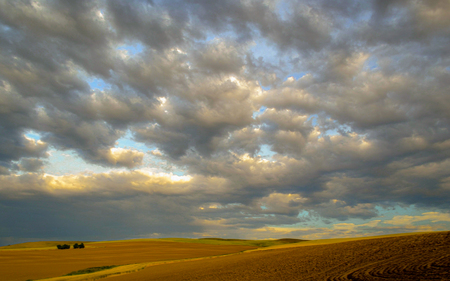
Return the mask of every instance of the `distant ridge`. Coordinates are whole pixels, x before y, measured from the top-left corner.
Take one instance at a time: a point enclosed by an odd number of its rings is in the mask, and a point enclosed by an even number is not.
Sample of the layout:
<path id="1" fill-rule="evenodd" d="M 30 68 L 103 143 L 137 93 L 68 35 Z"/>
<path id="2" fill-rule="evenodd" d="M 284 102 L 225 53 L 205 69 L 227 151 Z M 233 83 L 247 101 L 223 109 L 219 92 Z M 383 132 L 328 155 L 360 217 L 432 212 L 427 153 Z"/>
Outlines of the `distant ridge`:
<path id="1" fill-rule="evenodd" d="M 242 239 L 233 239 L 217 238 L 212 237 L 208 238 L 204 238 L 194 239 L 192 241 L 196 240 L 200 242 L 203 241 L 208 243 L 221 244 L 226 244 L 245 245 L 261 247 L 267 247 L 279 245 L 290 244 L 309 241 L 308 240 L 304 240 L 291 238 L 273 239 L 258 240 Z"/>
<path id="2" fill-rule="evenodd" d="M 285 243 L 296 243 L 300 242 L 309 241 L 309 240 L 298 239 L 292 238 L 283 238 L 279 239 L 269 240 L 265 239 L 260 241 L 277 241 Z M 259 241 L 259 240 L 241 239 L 233 239 L 217 238 L 211 237 L 213 238 L 199 238 L 199 240 L 212 240 L 229 241 Z"/>
<path id="3" fill-rule="evenodd" d="M 288 238 L 280 238 L 282 239 L 278 239 L 276 240 L 281 242 L 288 243 L 296 243 L 300 242 L 309 241 L 309 240 L 300 239 Z"/>
<path id="4" fill-rule="evenodd" d="M 211 237 L 213 238 L 197 238 L 200 240 L 213 240 L 228 241 L 249 241 L 251 240 L 243 239 L 229 239 L 221 238 L 217 238 Z"/>
<path id="5" fill-rule="evenodd" d="M 269 239 L 261 240 L 239 239 L 232 239 L 209 237 L 211 238 L 186 239 L 188 238 L 173 238 L 151 239 L 148 240 L 161 241 L 170 241 L 174 242 L 195 243 L 217 244 L 230 245 L 245 245 L 261 247 L 267 247 L 277 245 L 296 243 L 308 241 L 308 240 L 289 238 L 276 239 L 268 240 Z M 72 245 L 76 243 L 89 243 L 89 241 L 38 241 L 36 242 L 28 242 L 16 244 L 5 246 L 0 247 L 0 250 L 27 249 L 34 249 L 55 247 L 58 245 L 67 244 Z M 102 241 L 96 243 L 109 242 L 113 242 L 111 241 Z M 121 241 L 115 242 L 124 242 L 127 240 Z"/>
<path id="6" fill-rule="evenodd" d="M 15 249 L 21 249 L 38 248 L 42 248 L 55 247 L 58 245 L 67 244 L 71 245 L 77 243 L 87 243 L 87 241 L 39 241 L 37 242 L 28 242 L 16 244 L 5 246 L 0 247 L 0 250 Z"/>

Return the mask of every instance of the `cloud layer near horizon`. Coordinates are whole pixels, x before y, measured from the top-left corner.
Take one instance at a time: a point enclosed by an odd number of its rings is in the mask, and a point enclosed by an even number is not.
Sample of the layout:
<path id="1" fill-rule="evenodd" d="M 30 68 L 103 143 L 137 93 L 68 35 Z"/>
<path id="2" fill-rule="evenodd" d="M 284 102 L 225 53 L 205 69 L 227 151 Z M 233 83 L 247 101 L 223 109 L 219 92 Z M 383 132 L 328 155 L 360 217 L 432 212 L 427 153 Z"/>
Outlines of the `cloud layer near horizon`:
<path id="1" fill-rule="evenodd" d="M 406 231 L 449 229 L 450 173 L 450 2 L 445 0 L 421 1 L 246 1 L 180 1 L 12 1 L 0 0 L 0 244 L 30 239 L 84 237 L 88 239 L 109 239 L 152 236 L 228 236 L 254 238 L 293 236 L 306 238 L 376 234 Z M 49 169 L 54 151 L 69 152 L 86 164 L 109 170 L 55 175 Z M 395 208 L 410 208 L 418 212 L 408 217 L 394 212 Z M 121 146 L 120 141 L 126 138 L 149 148 Z"/>

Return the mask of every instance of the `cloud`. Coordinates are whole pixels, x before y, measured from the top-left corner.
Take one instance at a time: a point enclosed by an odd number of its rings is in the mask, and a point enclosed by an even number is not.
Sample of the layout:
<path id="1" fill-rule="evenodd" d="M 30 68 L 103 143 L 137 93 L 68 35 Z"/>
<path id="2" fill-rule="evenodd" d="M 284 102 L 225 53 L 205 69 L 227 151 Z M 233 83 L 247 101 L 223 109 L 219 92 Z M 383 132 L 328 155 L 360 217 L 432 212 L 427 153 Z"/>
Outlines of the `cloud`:
<path id="1" fill-rule="evenodd" d="M 142 161 L 145 153 L 130 149 L 116 148 L 111 148 L 109 151 L 105 152 L 105 156 L 104 156 L 107 160 L 108 162 L 114 165 L 123 166 L 130 168 L 131 168 L 142 165 Z"/>
<path id="2" fill-rule="evenodd" d="M 11 165 L 11 160 L 18 160 L 23 157 L 46 157 L 48 156 L 47 152 L 48 144 L 45 142 L 38 140 L 31 139 L 16 131 L 0 128 L 2 144 L 0 147 L 0 165 L 7 167 Z"/>
<path id="3" fill-rule="evenodd" d="M 397 225 L 410 225 L 416 222 L 426 221 L 437 222 L 449 222 L 450 220 L 450 215 L 447 213 L 432 212 L 428 212 L 418 216 L 407 216 L 409 215 L 401 216 L 395 216 L 393 219 L 384 221 L 384 223 L 388 224 Z"/>
<path id="4" fill-rule="evenodd" d="M 239 46 L 235 46 L 232 42 L 228 42 L 224 41 L 214 40 L 214 41 L 198 51 L 196 61 L 195 59 L 198 68 L 203 70 L 210 71 L 214 73 L 239 73 L 244 66 L 244 61 L 243 59 L 244 55 L 243 48 L 239 48 Z"/>
<path id="5" fill-rule="evenodd" d="M 173 14 L 168 10 L 162 8 L 157 5 L 152 4 L 152 1 L 108 1 L 106 6 L 110 22 L 116 30 L 118 36 L 122 39 L 135 40 L 139 40 L 152 48 L 159 50 L 163 50 L 172 46 L 183 43 L 183 34 L 187 26 L 186 18 L 181 11 L 173 12 Z"/>
<path id="6" fill-rule="evenodd" d="M 194 83 L 195 77 L 179 96 L 167 99 L 161 106 L 155 123 L 144 126 L 136 126 L 132 128 L 136 141 L 158 144 L 160 149 L 172 157 L 177 158 L 184 155 L 189 148 L 195 149 L 199 154 L 206 155 L 215 152 L 217 145 L 221 139 L 229 133 L 245 127 L 253 122 L 252 113 L 255 108 L 252 102 L 255 92 L 259 87 L 254 81 L 238 80 L 232 76 L 213 76 Z"/>
<path id="7" fill-rule="evenodd" d="M 31 158 L 22 158 L 20 163 L 18 166 L 21 171 L 32 172 L 37 172 L 43 169 L 44 165 L 43 161 L 39 159 Z"/>
<path id="8" fill-rule="evenodd" d="M 180 1 L 0 1 L 0 192 L 1 224 L 9 226 L 5 237 L 55 237 L 59 239 L 88 231 L 88 240 L 100 233 L 117 238 L 154 233 L 177 236 L 229 235 L 252 237 L 287 235 L 313 237 L 345 236 L 446 228 L 448 221 L 431 220 L 431 211 L 446 215 L 449 209 L 450 96 L 449 45 L 450 26 L 448 1 L 271 1 Z M 86 164 L 91 173 L 59 173 L 54 164 L 59 156 L 49 154 L 49 149 L 72 154 L 66 166 Z M 416 211 L 410 218 L 395 217 L 391 208 L 409 206 Z M 34 222 L 30 232 L 18 235 L 22 230 L 13 226 L 12 221 Z M 97 227 L 89 232 L 83 225 L 84 218 Z M 65 222 L 79 214 L 73 226 Z M 43 206 L 59 211 L 55 214 L 45 210 Z M 417 212 L 430 219 L 418 220 Z"/>
<path id="9" fill-rule="evenodd" d="M 378 215 L 375 209 L 375 205 L 370 203 L 360 203 L 353 206 L 349 205 L 344 201 L 336 199 L 333 199 L 328 202 L 322 204 L 321 208 L 316 209 L 319 213 L 321 215 L 325 217 L 331 218 L 335 218 L 341 220 L 346 220 L 350 217 L 366 218 L 365 219 L 376 217 Z"/>
<path id="10" fill-rule="evenodd" d="M 267 210 L 268 213 L 291 214 L 298 215 L 299 210 L 303 209 L 301 204 L 308 200 L 307 198 L 303 198 L 298 194 L 291 194 L 273 193 L 268 196 L 264 197 L 259 200 L 259 203 L 262 209 Z"/>

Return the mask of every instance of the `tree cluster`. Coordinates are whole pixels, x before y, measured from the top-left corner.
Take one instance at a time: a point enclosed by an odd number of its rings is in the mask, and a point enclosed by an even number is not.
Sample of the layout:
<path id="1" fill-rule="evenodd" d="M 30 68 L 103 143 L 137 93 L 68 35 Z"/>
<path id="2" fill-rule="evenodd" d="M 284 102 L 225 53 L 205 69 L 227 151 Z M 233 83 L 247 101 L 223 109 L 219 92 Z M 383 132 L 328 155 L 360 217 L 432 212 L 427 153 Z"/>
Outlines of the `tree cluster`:
<path id="1" fill-rule="evenodd" d="M 79 248 L 80 249 L 85 248 L 84 244 L 82 243 L 78 244 L 79 243 L 74 244 L 74 247 L 73 245 L 74 249 L 78 249 Z"/>
<path id="2" fill-rule="evenodd" d="M 85 248 L 84 243 L 79 243 L 81 244 L 75 243 L 73 246 L 74 249 L 81 249 Z M 64 245 L 57 245 L 57 249 L 70 249 L 70 245 L 66 244 L 62 244 Z"/>
<path id="3" fill-rule="evenodd" d="M 57 245 L 57 248 L 60 249 L 70 249 L 70 245 L 66 244 L 62 245 Z"/>

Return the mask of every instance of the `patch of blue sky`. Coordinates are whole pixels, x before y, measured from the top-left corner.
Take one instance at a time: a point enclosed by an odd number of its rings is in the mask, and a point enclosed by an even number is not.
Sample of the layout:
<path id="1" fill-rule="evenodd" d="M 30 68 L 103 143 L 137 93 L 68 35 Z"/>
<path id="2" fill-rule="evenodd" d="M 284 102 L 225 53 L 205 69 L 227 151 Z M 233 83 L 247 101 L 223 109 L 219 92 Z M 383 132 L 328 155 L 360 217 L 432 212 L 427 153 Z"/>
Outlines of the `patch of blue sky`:
<path id="1" fill-rule="evenodd" d="M 324 228 L 329 226 L 323 224 L 322 225 L 320 221 L 313 221 L 315 222 L 307 221 L 302 221 L 304 222 L 300 222 L 292 224 L 272 225 L 266 225 L 269 227 L 278 228 L 282 228 L 296 230 L 307 228 Z"/>
<path id="2" fill-rule="evenodd" d="M 368 59 L 367 59 L 365 63 L 363 68 L 366 70 L 374 70 L 378 68 L 379 67 L 378 62 L 378 58 L 376 56 L 372 56 Z"/>
<path id="3" fill-rule="evenodd" d="M 282 52 L 277 49 L 275 45 L 269 44 L 266 39 L 259 39 L 255 41 L 255 44 L 250 49 L 254 57 L 257 61 L 261 60 L 266 65 L 276 65 L 283 64 L 287 65 L 287 62 L 293 61 L 292 52 Z M 272 68 L 273 73 L 274 73 L 280 78 L 285 82 L 289 77 L 293 77 L 297 80 L 304 76 L 308 72 L 304 72 L 298 71 L 297 64 L 292 64 L 292 67 L 285 67 L 282 69 Z M 265 90 L 270 90 L 270 87 L 263 87 L 260 82 L 261 87 Z"/>
<path id="4" fill-rule="evenodd" d="M 0 24 L 0 28 L 4 31 L 8 31 L 12 29 L 8 26 L 3 24 Z"/>
<path id="5" fill-rule="evenodd" d="M 269 45 L 266 39 L 259 39 L 254 42 L 255 44 L 250 49 L 256 59 L 262 58 L 263 59 L 265 63 L 270 63 L 275 65 L 278 64 L 279 58 L 279 53 L 275 46 Z"/>
<path id="6" fill-rule="evenodd" d="M 304 220 L 297 223 L 292 224 L 274 225 L 268 225 L 269 227 L 273 227 L 275 228 L 280 227 L 295 230 L 300 229 L 298 230 L 305 229 L 330 228 L 331 228 L 333 224 L 321 219 L 317 217 L 311 216 L 309 214 L 306 216 L 298 216 L 298 218 Z"/>
<path id="7" fill-rule="evenodd" d="M 260 149 L 259 154 L 262 158 L 266 159 L 270 159 L 277 153 L 273 151 L 272 152 L 270 144 L 269 145 L 264 144 L 260 146 Z"/>
<path id="8" fill-rule="evenodd" d="M 128 129 L 127 133 L 116 141 L 116 147 L 134 149 L 145 152 L 146 151 L 152 150 L 156 149 L 156 146 L 149 146 L 143 143 L 140 143 L 133 140 L 133 137 L 130 131 Z"/>
<path id="9" fill-rule="evenodd" d="M 252 117 L 255 118 L 260 115 L 264 113 L 267 108 L 268 107 L 262 106 L 258 111 L 254 111 Z"/>
<path id="10" fill-rule="evenodd" d="M 403 206 L 397 205 L 395 206 L 391 206 L 384 208 L 381 206 L 377 206 L 374 208 L 378 211 L 379 216 L 386 220 L 391 219 L 395 216 L 402 216 L 407 215 L 412 216 L 416 216 L 420 215 L 425 212 L 429 211 L 431 210 L 426 210 L 419 208 L 418 208 L 413 205 L 407 206 Z"/>
<path id="11" fill-rule="evenodd" d="M 397 205 L 395 206 L 390 206 L 385 208 L 381 206 L 377 206 L 375 207 L 377 214 L 377 216 L 370 218 L 365 219 L 363 218 L 349 218 L 344 222 L 347 224 L 355 224 L 356 226 L 365 224 L 374 221 L 380 220 L 380 229 L 389 224 L 383 224 L 384 221 L 392 220 L 396 216 L 420 216 L 424 213 L 433 211 L 433 210 L 421 208 L 418 208 L 413 205 L 407 206 L 403 206 Z M 338 224 L 343 222 L 336 219 L 324 219 L 319 216 L 313 216 L 307 211 L 302 209 L 297 217 L 300 219 L 304 218 L 305 221 L 297 223 L 290 225 L 270 225 L 270 227 L 275 227 L 296 228 L 300 229 L 305 228 L 333 228 L 334 224 Z M 412 223 L 415 225 L 429 225 L 429 221 L 425 220 L 423 221 L 419 221 Z M 395 233 L 395 229 L 386 233 Z M 365 226 L 370 228 L 370 226 Z"/>
<path id="12" fill-rule="evenodd" d="M 319 138 L 325 136 L 333 136 L 340 135 L 339 130 L 337 129 L 332 129 L 328 130 L 324 131 L 326 132 L 322 132 L 321 136 L 319 136 Z"/>
<path id="13" fill-rule="evenodd" d="M 285 81 L 289 78 L 292 77 L 296 80 L 300 79 L 301 78 L 308 73 L 306 72 L 295 72 L 293 73 L 289 73 L 288 75 L 284 76 L 286 77 L 282 80 Z"/>
<path id="14" fill-rule="evenodd" d="M 179 176 L 185 176 L 186 174 L 187 173 L 181 170 L 177 169 L 171 172 L 174 173 L 172 174 Z"/>
<path id="15" fill-rule="evenodd" d="M 353 129 L 349 126 L 345 124 L 341 125 L 339 125 L 334 129 L 330 129 L 323 132 L 322 132 L 321 136 L 332 136 L 339 135 L 343 134 L 340 132 L 350 133 L 352 130 Z"/>
<path id="16" fill-rule="evenodd" d="M 103 79 L 94 77 L 89 77 L 88 79 L 87 77 L 87 82 L 90 86 L 92 90 L 104 90 L 108 85 Z"/>
<path id="17" fill-rule="evenodd" d="M 25 133 L 25 135 L 26 137 L 36 140 L 36 141 L 41 139 L 41 137 L 39 133 L 32 130 L 31 130 Z"/>
<path id="18" fill-rule="evenodd" d="M 285 21 L 289 19 L 290 14 L 289 12 L 291 9 L 288 2 L 286 1 L 279 1 L 277 4 L 277 10 L 278 14 L 282 20 L 286 20 Z"/>
<path id="19" fill-rule="evenodd" d="M 92 164 L 86 162 L 78 156 L 76 152 L 68 150 L 66 151 L 52 150 L 48 152 L 50 155 L 45 166 L 44 171 L 48 174 L 59 176 L 64 175 L 71 175 L 81 173 L 101 173 L 110 171 L 112 169 Z"/>
<path id="20" fill-rule="evenodd" d="M 318 120 L 318 115 L 316 114 L 311 114 L 307 119 L 307 121 L 311 121 L 312 126 L 314 126 L 314 127 L 318 125 L 317 118 Z"/>
<path id="21" fill-rule="evenodd" d="M 134 44 L 129 44 L 121 45 L 116 48 L 118 50 L 123 50 L 127 51 L 128 55 L 133 56 L 134 56 L 144 51 L 144 45 L 140 43 L 136 43 Z"/>
<path id="22" fill-rule="evenodd" d="M 134 149 L 145 153 L 143 161 L 143 165 L 139 167 L 136 167 L 137 169 L 142 168 L 150 168 L 155 170 L 159 172 L 169 172 L 173 174 L 178 176 L 182 176 L 186 175 L 186 172 L 174 166 L 167 166 L 164 160 L 148 152 L 158 149 L 156 148 L 158 147 L 135 141 L 132 136 L 131 131 L 128 130 L 126 134 L 116 141 L 116 146 L 114 146 L 118 148 L 129 149 Z"/>
<path id="23" fill-rule="evenodd" d="M 104 167 L 86 162 L 73 150 L 60 151 L 58 150 L 50 150 L 50 155 L 48 159 L 45 168 L 46 173 L 59 176 L 60 175 L 64 175 L 82 173 L 105 173 L 114 170 L 122 170 L 125 168 L 119 167 Z M 163 160 L 147 152 L 156 149 L 156 147 L 148 146 L 143 143 L 140 143 L 133 140 L 130 132 L 128 131 L 122 138 L 118 139 L 115 147 L 126 149 L 134 149 L 145 153 L 142 166 L 136 167 L 136 169 L 145 168 L 151 168 L 161 172 L 166 172 L 166 168 L 162 164 Z M 26 136 L 37 140 L 40 139 L 40 135 L 33 131 L 29 131 Z M 179 176 L 185 175 L 184 171 L 171 167 L 170 172 Z"/>
<path id="24" fill-rule="evenodd" d="M 300 211 L 297 217 L 300 218 L 305 217 L 309 217 L 310 215 L 310 214 L 307 210 L 303 210 L 301 211 Z"/>

